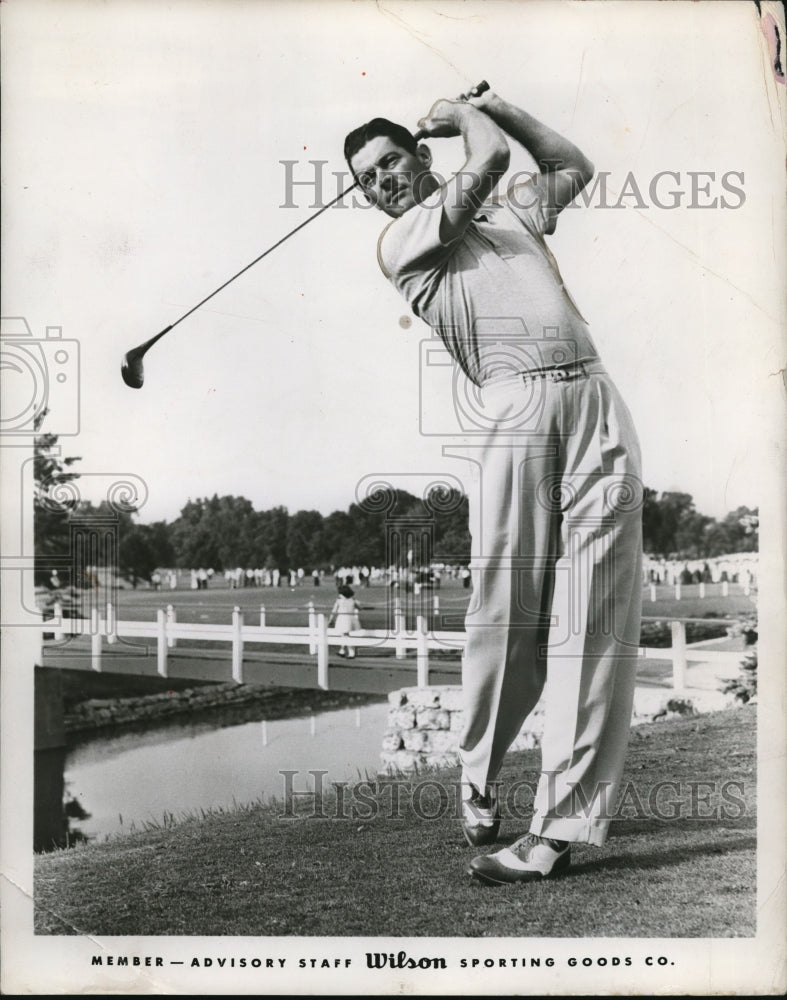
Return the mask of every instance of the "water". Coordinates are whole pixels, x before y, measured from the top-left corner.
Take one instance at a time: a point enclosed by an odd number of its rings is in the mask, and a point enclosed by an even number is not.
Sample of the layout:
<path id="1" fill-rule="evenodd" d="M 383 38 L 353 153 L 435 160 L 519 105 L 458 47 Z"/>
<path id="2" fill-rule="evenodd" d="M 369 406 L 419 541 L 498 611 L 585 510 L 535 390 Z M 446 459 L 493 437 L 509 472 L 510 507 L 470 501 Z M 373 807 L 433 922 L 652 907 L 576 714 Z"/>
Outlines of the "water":
<path id="1" fill-rule="evenodd" d="M 215 724 L 186 721 L 175 727 L 94 739 L 67 752 L 64 775 L 67 799 L 75 799 L 90 816 L 72 824 L 90 839 L 138 828 L 145 822 L 163 823 L 165 814 L 181 815 L 258 801 L 261 797 L 284 799 L 285 783 L 280 770 L 297 771 L 291 783 L 294 790 L 314 790 L 314 778 L 307 773 L 311 770 L 328 771 L 323 780 L 326 789 L 331 781 L 351 780 L 377 773 L 388 708 L 385 702 L 285 719 L 248 722 L 216 729 Z"/>

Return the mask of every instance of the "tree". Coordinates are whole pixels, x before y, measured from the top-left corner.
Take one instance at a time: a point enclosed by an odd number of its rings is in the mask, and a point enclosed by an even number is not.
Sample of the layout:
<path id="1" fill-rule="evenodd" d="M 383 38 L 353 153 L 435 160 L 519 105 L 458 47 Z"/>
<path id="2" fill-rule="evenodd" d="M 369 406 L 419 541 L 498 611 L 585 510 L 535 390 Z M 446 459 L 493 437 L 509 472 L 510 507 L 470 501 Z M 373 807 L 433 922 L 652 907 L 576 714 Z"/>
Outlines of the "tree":
<path id="1" fill-rule="evenodd" d="M 643 539 L 645 551 L 653 555 L 669 558 L 700 559 L 736 552 L 756 551 L 758 547 L 758 509 L 742 506 L 731 512 L 721 522 L 696 511 L 691 495 L 680 492 L 662 492 L 660 499 L 656 491 L 646 488 L 644 492 L 643 515 Z"/>
<path id="2" fill-rule="evenodd" d="M 149 580 L 153 572 L 159 564 L 152 543 L 150 526 L 129 523 L 122 532 L 120 540 L 118 558 L 118 568 L 121 576 L 129 578 L 135 588 L 139 579 Z"/>
<path id="3" fill-rule="evenodd" d="M 345 564 L 347 560 L 347 552 L 350 544 L 351 534 L 351 523 L 349 515 L 342 511 L 334 511 L 325 518 L 323 534 L 323 551 L 325 559 L 329 565 L 336 566 Z"/>
<path id="4" fill-rule="evenodd" d="M 242 497 L 214 495 L 210 498 L 191 500 L 183 507 L 178 518 L 171 527 L 170 540 L 174 550 L 177 565 L 184 568 L 213 568 L 218 570 L 239 566 L 248 566 L 255 561 L 251 552 L 254 542 L 257 515 L 250 501 Z"/>
<path id="5" fill-rule="evenodd" d="M 469 527 L 469 502 L 467 496 L 453 488 L 449 490 L 433 490 L 426 499 L 426 506 L 434 514 L 436 539 L 434 554 L 435 559 L 452 563 L 469 563 L 471 547 L 471 537 Z"/>
<path id="6" fill-rule="evenodd" d="M 727 532 L 729 547 L 727 552 L 750 552 L 757 551 L 759 547 L 759 515 L 758 508 L 751 508 L 744 506 L 740 506 L 726 516 L 722 523 Z"/>
<path id="7" fill-rule="evenodd" d="M 287 552 L 287 540 L 289 517 L 287 508 L 283 506 L 278 506 L 261 513 L 262 539 L 265 556 L 264 565 L 271 569 L 278 569 L 283 572 L 289 568 L 289 564 Z"/>
<path id="8" fill-rule="evenodd" d="M 170 537 L 176 554 L 176 564 L 180 567 L 190 568 L 206 565 L 219 569 L 224 567 L 218 561 L 214 538 L 210 526 L 210 517 L 206 510 L 208 504 L 208 500 L 198 499 L 188 501 L 171 527 Z"/>
<path id="9" fill-rule="evenodd" d="M 139 578 L 149 581 L 156 568 L 173 566 L 174 560 L 174 553 L 168 536 L 167 527 L 164 522 L 156 522 L 152 524 L 135 524 L 130 519 L 120 531 L 119 558 L 119 568 L 121 575 L 129 578 L 135 587 Z"/>
<path id="10" fill-rule="evenodd" d="M 71 523 L 84 523 L 89 526 L 91 521 L 95 523 L 113 524 L 117 526 L 117 544 L 116 562 L 114 566 L 106 564 L 99 568 L 106 570 L 113 570 L 120 576 L 130 580 L 135 588 L 139 579 L 148 580 L 156 567 L 162 565 L 157 538 L 160 533 L 161 527 L 135 523 L 134 518 L 138 515 L 135 509 L 122 509 L 104 500 L 96 506 L 87 501 L 82 501 L 71 511 Z M 165 547 L 163 554 L 168 555 Z"/>
<path id="11" fill-rule="evenodd" d="M 643 492 L 643 547 L 646 552 L 661 555 L 662 523 L 662 514 L 657 491 L 646 487 Z"/>
<path id="12" fill-rule="evenodd" d="M 713 523 L 713 519 L 694 510 L 693 505 L 691 510 L 687 511 L 678 523 L 674 538 L 675 550 L 679 557 L 695 559 L 701 558 L 707 554 L 706 534 Z"/>
<path id="13" fill-rule="evenodd" d="M 310 570 L 322 564 L 323 517 L 317 510 L 301 510 L 292 515 L 288 520 L 286 548 L 287 558 L 290 567 L 296 568 L 301 567 Z"/>
<path id="14" fill-rule="evenodd" d="M 78 491 L 67 486 L 81 475 L 71 467 L 82 459 L 78 457 L 59 458 L 56 434 L 43 434 L 34 439 L 34 540 L 35 562 L 34 578 L 36 585 L 49 583 L 55 559 L 62 559 L 70 555 L 70 537 L 69 516 L 78 503 Z M 36 417 L 35 430 L 39 428 L 47 411 L 43 411 Z M 66 579 L 61 574 L 61 583 L 66 584 Z"/>

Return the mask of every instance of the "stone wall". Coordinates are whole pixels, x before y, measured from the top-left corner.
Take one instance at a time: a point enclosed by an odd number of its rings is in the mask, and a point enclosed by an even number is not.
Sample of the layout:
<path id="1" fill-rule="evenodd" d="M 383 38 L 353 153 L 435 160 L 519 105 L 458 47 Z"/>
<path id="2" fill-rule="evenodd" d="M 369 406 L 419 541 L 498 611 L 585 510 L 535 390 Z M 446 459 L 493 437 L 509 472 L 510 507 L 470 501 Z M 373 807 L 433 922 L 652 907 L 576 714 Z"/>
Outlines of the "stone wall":
<path id="1" fill-rule="evenodd" d="M 181 691 L 121 698 L 92 699 L 76 704 L 65 716 L 65 727 L 68 732 L 76 732 L 129 723 L 149 721 L 183 713 L 194 712 L 257 700 L 261 691 L 248 685 L 238 685 L 234 681 L 222 684 L 207 685 Z"/>
<path id="2" fill-rule="evenodd" d="M 405 688 L 389 693 L 388 725 L 382 741 L 380 774 L 391 774 L 458 765 L 458 743 L 463 721 L 461 686 L 436 686 L 424 688 Z M 716 690 L 688 689 L 683 691 L 664 688 L 638 688 L 635 693 L 632 717 L 632 725 L 719 710 L 737 705 L 734 697 Z M 528 750 L 540 746 L 544 720 L 544 702 L 542 698 L 525 722 L 511 750 Z"/>
<path id="3" fill-rule="evenodd" d="M 461 688 L 456 686 L 435 686 L 426 688 L 405 688 L 390 693 L 388 697 L 389 704 L 388 725 L 382 741 L 381 773 L 387 774 L 454 765 L 458 763 L 458 746 L 463 720 Z M 526 721 L 512 748 L 516 750 L 531 749 L 539 745 L 543 724 L 543 706 L 540 701 Z"/>
<path id="4" fill-rule="evenodd" d="M 80 733 L 109 727 L 161 721 L 172 718 L 247 705 L 253 708 L 264 705 L 266 719 L 286 718 L 302 714 L 355 706 L 377 700 L 377 696 L 350 692 L 320 690 L 308 688 L 281 688 L 247 684 L 232 682 L 202 685 L 184 690 L 132 697 L 94 698 L 74 704 L 65 714 L 65 729 L 67 733 Z"/>

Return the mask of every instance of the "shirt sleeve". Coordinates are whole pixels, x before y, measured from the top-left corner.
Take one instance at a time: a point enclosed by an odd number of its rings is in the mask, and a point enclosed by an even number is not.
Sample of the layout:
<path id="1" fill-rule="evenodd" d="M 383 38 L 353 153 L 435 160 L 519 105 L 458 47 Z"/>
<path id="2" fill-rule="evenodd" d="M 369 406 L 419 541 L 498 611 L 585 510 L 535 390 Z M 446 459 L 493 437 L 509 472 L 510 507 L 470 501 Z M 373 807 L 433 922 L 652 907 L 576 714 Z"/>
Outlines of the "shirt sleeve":
<path id="1" fill-rule="evenodd" d="M 424 265 L 433 267 L 450 254 L 454 240 L 444 244 L 440 237 L 440 226 L 442 218 L 442 189 L 422 203 L 413 207 L 402 216 L 388 225 L 381 235 L 378 244 L 378 262 L 386 277 L 394 280 L 405 272 L 423 269 Z"/>
<path id="2" fill-rule="evenodd" d="M 533 235 L 540 236 L 552 232 L 554 227 L 550 228 L 546 204 L 547 191 L 545 186 L 537 182 L 540 174 L 532 174 L 520 183 L 509 187 L 505 196 L 497 200 L 501 203 L 507 205 Z"/>

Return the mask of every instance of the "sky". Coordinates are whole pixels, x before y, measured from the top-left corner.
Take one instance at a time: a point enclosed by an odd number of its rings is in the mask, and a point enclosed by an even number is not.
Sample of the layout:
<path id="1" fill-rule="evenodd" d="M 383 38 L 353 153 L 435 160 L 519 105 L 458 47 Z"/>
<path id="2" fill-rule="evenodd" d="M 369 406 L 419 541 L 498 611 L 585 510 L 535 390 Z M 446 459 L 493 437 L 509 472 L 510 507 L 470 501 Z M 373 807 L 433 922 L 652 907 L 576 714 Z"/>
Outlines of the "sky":
<path id="1" fill-rule="evenodd" d="M 327 211 L 170 332 L 145 358 L 145 387 L 131 390 L 119 378 L 122 355 L 175 320 L 313 212 L 313 187 L 286 188 L 287 160 L 297 180 L 310 180 L 320 160 L 326 201 L 336 193 L 345 132 L 377 114 L 414 126 L 436 98 L 454 96 L 480 80 L 573 140 L 606 176 L 607 201 L 564 211 L 550 245 L 607 366 L 631 409 L 642 443 L 646 486 L 692 493 L 699 511 L 714 516 L 767 501 L 781 433 L 774 424 L 772 395 L 783 361 L 785 239 L 780 108 L 775 98 L 754 4 L 493 2 L 441 3 L 135 1 L 49 3 L 33 0 L 3 5 L 3 317 L 24 317 L 38 343 L 48 327 L 61 327 L 70 365 L 66 383 L 55 384 L 55 345 L 46 344 L 50 413 L 44 428 L 59 434 L 63 455 L 80 455 L 81 495 L 97 503 L 115 481 L 131 481 L 141 503 L 139 521 L 174 520 L 187 500 L 219 493 L 245 496 L 258 508 L 344 510 L 373 478 L 418 491 L 438 477 L 466 484 L 468 464 L 442 453 L 458 443 L 446 370 L 423 363 L 431 333 L 380 274 L 375 245 L 386 218 L 357 202 Z M 447 176 L 463 163 L 459 140 L 432 140 L 437 170 Z M 515 152 L 512 170 L 527 167 L 528 158 Z"/>

